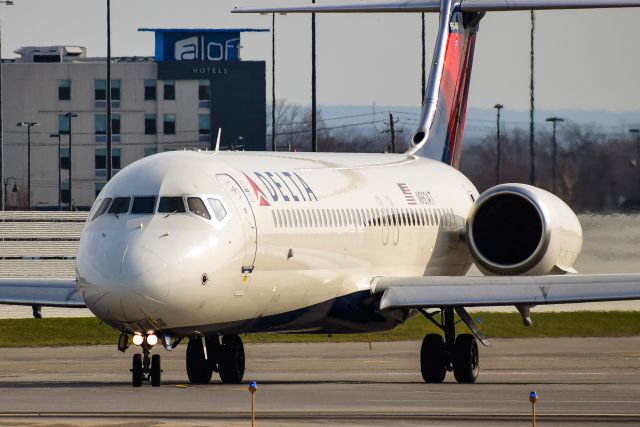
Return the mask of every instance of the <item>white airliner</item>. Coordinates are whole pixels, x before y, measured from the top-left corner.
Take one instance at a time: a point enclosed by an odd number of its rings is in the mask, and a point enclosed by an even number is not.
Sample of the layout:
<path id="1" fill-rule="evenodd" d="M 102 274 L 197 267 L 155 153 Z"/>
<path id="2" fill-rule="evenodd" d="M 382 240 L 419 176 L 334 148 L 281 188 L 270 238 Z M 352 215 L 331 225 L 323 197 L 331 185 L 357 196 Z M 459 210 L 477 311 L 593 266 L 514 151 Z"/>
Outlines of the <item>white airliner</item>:
<path id="1" fill-rule="evenodd" d="M 168 152 L 148 157 L 126 167 L 109 182 L 97 198 L 83 232 L 77 255 L 77 280 L 0 280 L 0 303 L 39 306 L 87 307 L 100 319 L 122 333 L 117 346 L 123 352 L 132 343 L 143 351 L 133 356 L 132 384 L 139 387 L 145 380 L 158 387 L 161 381 L 160 356 L 150 352 L 159 341 L 169 351 L 187 337 L 186 370 L 191 383 L 208 383 L 216 371 L 224 383 L 242 382 L 246 362 L 240 333 L 272 331 L 332 334 L 388 330 L 419 313 L 440 327 L 444 334 L 426 334 L 420 354 L 421 372 L 425 382 L 438 383 L 452 370 L 457 382 L 475 382 L 480 367 L 477 339 L 486 342 L 464 307 L 516 305 L 526 325 L 530 324 L 530 307 L 541 304 L 640 299 L 640 275 L 579 275 L 572 269 L 582 247 L 582 231 L 576 215 L 558 197 L 538 188 L 521 184 L 502 184 L 480 194 L 458 168 L 476 32 L 485 11 L 502 10 L 640 6 L 640 0 L 615 1 L 487 0 L 430 0 L 239 10 L 235 12 L 440 12 L 440 26 L 421 121 L 406 154 L 273 153 L 269 152 Z M 474 334 L 456 334 L 456 313 Z M 487 275 L 483 277 L 464 277 L 473 262 Z"/>

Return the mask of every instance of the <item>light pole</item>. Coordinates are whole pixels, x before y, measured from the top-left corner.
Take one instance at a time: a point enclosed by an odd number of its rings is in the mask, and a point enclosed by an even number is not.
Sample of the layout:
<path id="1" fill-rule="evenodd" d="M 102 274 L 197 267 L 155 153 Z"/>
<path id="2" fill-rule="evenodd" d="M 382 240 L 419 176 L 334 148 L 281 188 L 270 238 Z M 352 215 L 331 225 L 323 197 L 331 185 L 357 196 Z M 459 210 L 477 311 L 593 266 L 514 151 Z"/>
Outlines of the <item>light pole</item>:
<path id="1" fill-rule="evenodd" d="M 107 119 L 106 129 L 107 133 L 106 150 L 106 181 L 108 182 L 112 176 L 112 106 L 111 83 L 111 13 L 110 0 L 107 0 L 107 65 L 106 69 L 107 75 L 106 87 L 107 95 L 106 93 L 107 103 L 107 114 L 106 121 Z M 71 190 L 70 192 L 70 202 L 71 200 Z"/>
<path id="2" fill-rule="evenodd" d="M 16 177 L 11 176 L 3 180 L 4 187 L 3 185 L 4 191 L 4 193 L 3 202 L 6 207 L 7 201 L 7 193 L 6 189 L 11 179 L 12 180 L 14 185 L 12 191 L 12 192 L 17 193 L 18 189 L 17 188 L 17 182 L 15 178 Z"/>
<path id="3" fill-rule="evenodd" d="M 553 116 L 555 117 L 550 117 L 546 119 L 547 122 L 551 122 L 553 124 L 552 145 L 552 193 L 556 194 L 556 181 L 557 149 L 556 130 L 556 126 L 558 122 L 564 122 L 564 119 Z"/>
<path id="4" fill-rule="evenodd" d="M 75 113 L 69 112 L 64 115 L 68 119 L 69 151 L 69 207 L 70 212 L 72 208 L 72 118 L 79 116 Z"/>
<path id="5" fill-rule="evenodd" d="M 636 167 L 638 168 L 637 175 L 638 173 L 639 185 L 638 190 L 640 193 L 640 129 L 636 128 L 631 128 L 633 129 L 629 129 L 629 132 L 636 137 Z M 640 196 L 639 199 L 640 201 Z"/>
<path id="6" fill-rule="evenodd" d="M 61 211 L 61 136 L 60 132 L 55 134 L 50 134 L 50 138 L 57 138 L 58 142 L 58 210 Z"/>
<path id="7" fill-rule="evenodd" d="M 0 21 L 0 180 L 2 180 L 4 175 L 4 165 L 3 142 L 3 124 L 2 117 L 3 119 L 2 108 L 2 60 L 1 37 L 1 18 Z M 5 201 L 6 197 L 0 197 L 0 202 L 2 205 L 1 207 L 4 212 L 5 209 Z M 12 1 L 0 1 L 0 4 L 9 6 L 15 3 Z"/>
<path id="8" fill-rule="evenodd" d="M 316 92 L 316 81 L 317 83 L 316 74 L 316 18 L 315 13 L 311 13 L 312 25 L 311 29 L 312 35 L 312 68 L 311 83 L 312 87 L 311 124 L 311 152 L 318 152 L 317 141 L 317 109 L 316 101 L 317 103 Z M 311 0 L 313 4 L 317 1 Z"/>
<path id="9" fill-rule="evenodd" d="M 496 109 L 497 113 L 496 123 L 497 127 L 497 132 L 496 137 L 497 135 L 496 156 L 496 184 L 499 184 L 501 180 L 501 143 L 500 120 L 500 116 L 501 110 L 505 107 L 501 104 L 497 104 L 493 107 Z"/>
<path id="10" fill-rule="evenodd" d="M 39 122 L 28 122 L 30 121 L 24 122 L 25 121 L 17 123 L 17 127 L 27 127 L 27 150 L 28 154 L 27 165 L 27 184 L 28 206 L 28 210 L 31 210 L 31 149 L 31 136 L 30 138 L 31 131 L 31 127 L 35 126 L 39 126 Z"/>

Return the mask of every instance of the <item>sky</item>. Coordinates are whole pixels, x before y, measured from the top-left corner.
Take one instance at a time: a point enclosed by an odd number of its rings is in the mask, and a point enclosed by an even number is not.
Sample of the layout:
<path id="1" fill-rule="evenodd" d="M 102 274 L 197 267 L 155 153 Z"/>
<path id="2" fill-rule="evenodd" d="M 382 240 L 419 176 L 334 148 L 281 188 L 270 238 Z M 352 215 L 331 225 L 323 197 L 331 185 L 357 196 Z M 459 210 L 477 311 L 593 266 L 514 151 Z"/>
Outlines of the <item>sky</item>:
<path id="1" fill-rule="evenodd" d="M 640 56 L 638 52 L 640 9 L 580 11 L 536 11 L 536 107 L 547 110 L 585 109 L 616 112 L 640 111 Z M 317 17 L 318 103 L 322 105 L 387 105 L 415 106 L 420 104 L 420 16 L 415 14 L 322 15 Z M 153 34 L 136 30 L 143 27 L 180 28 L 271 28 L 271 16 L 230 14 L 234 7 L 265 6 L 269 0 L 228 1 L 224 0 L 112 0 L 112 55 L 117 56 L 152 56 L 154 51 Z M 527 110 L 529 103 L 529 40 L 530 24 L 528 12 L 488 13 L 482 21 L 478 37 L 469 102 L 470 107 L 490 108 L 498 102 L 513 110 Z M 3 58 L 16 57 L 13 51 L 22 46 L 42 46 L 64 44 L 87 46 L 89 56 L 106 56 L 106 0 L 15 0 L 15 6 L 0 6 Z M 276 16 L 276 97 L 292 103 L 310 104 L 310 17 L 301 15 Z M 268 32 L 243 35 L 243 60 L 268 60 L 268 98 L 271 93 L 270 84 L 271 36 Z M 437 14 L 427 14 L 427 47 L 432 50 L 437 22 Z M 305 3 L 279 0 L 276 5 Z"/>

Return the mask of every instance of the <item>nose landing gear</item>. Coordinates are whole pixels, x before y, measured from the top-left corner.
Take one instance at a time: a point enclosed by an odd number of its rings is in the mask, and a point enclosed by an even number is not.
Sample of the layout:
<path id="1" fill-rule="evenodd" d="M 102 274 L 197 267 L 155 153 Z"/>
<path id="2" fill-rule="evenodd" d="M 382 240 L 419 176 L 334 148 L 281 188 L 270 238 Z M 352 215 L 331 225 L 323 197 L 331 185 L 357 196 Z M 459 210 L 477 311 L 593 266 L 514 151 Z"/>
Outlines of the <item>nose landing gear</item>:
<path id="1" fill-rule="evenodd" d="M 145 347 L 143 350 L 143 355 L 139 354 L 133 354 L 132 370 L 131 368 L 132 378 L 132 387 L 140 387 L 144 381 L 149 381 L 153 387 L 158 387 L 161 383 L 161 371 L 160 355 L 156 354 L 150 357 L 150 349 Z"/>
<path id="2" fill-rule="evenodd" d="M 134 344 L 142 346 L 143 354 L 138 353 L 133 355 L 131 372 L 132 378 L 132 387 L 140 387 L 144 381 L 150 382 L 153 387 L 158 387 L 161 383 L 161 360 L 160 355 L 156 354 L 151 356 L 150 351 L 153 346 L 158 340 L 155 335 L 150 334 L 145 337 L 138 335 L 134 335 L 133 340 Z"/>

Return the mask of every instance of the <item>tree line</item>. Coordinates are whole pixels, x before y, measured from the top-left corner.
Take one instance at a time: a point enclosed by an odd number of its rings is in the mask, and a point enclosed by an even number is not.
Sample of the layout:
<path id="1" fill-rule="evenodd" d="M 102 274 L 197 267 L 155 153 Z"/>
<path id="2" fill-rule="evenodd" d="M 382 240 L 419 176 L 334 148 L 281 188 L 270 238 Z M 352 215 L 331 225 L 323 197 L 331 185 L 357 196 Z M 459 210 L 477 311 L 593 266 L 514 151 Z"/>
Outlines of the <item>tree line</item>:
<path id="1" fill-rule="evenodd" d="M 636 211 L 640 209 L 640 139 L 623 133 L 612 135 L 598 127 L 566 122 L 557 128 L 556 195 L 578 212 Z M 318 110 L 317 122 L 319 151 L 328 152 L 390 152 L 389 123 L 374 122 L 356 125 L 337 125 L 323 118 L 322 111 Z M 310 151 L 311 112 L 309 108 L 279 100 L 276 104 L 276 145 L 278 151 Z M 496 133 L 488 133 L 484 138 L 465 139 L 460 169 L 476 186 L 481 192 L 496 184 Z M 501 132 L 501 182 L 529 183 L 530 154 L 528 129 L 512 129 Z M 551 191 L 552 187 L 552 135 L 550 129 L 545 128 L 536 132 L 535 147 L 536 186 Z M 414 128 L 406 125 L 403 133 L 401 124 L 396 126 L 396 152 L 402 153 L 406 150 L 408 139 Z M 271 147 L 271 106 L 268 110 L 267 146 Z"/>

